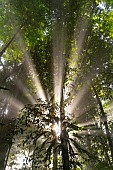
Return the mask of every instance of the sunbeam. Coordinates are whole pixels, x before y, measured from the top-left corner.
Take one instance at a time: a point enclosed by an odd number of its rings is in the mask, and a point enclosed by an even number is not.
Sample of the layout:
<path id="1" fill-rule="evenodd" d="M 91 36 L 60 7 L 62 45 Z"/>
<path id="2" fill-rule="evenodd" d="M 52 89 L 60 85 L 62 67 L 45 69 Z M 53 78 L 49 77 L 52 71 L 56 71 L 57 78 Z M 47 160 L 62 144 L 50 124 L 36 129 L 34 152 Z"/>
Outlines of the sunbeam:
<path id="1" fill-rule="evenodd" d="M 41 84 L 39 78 L 38 73 L 36 73 L 35 65 L 34 64 L 31 58 L 30 51 L 28 50 L 26 50 L 26 44 L 25 46 L 23 35 L 19 32 L 17 37 L 16 40 L 19 45 L 19 47 L 23 53 L 24 59 L 24 64 L 26 65 L 24 65 L 26 69 L 26 72 L 30 73 L 30 74 L 32 77 L 33 83 L 34 81 L 34 85 L 36 88 L 36 98 L 40 98 L 44 101 L 46 100 L 46 96 Z M 21 84 L 23 83 L 19 82 L 18 82 L 20 85 L 20 87 L 24 94 L 26 95 L 27 90 L 28 91 L 26 87 Z M 32 103 L 36 102 L 34 98 L 30 95 L 26 97 L 28 98 L 28 101 L 29 99 Z M 22 89 L 23 88 L 25 89 Z"/>
<path id="2" fill-rule="evenodd" d="M 94 130 L 86 130 L 79 132 L 80 135 L 84 135 L 95 136 L 101 136 L 99 135 L 104 136 L 105 136 L 105 135 L 102 130 L 96 130 L 98 129 Z"/>
<path id="3" fill-rule="evenodd" d="M 88 28 L 87 30 L 88 25 L 88 21 L 87 16 L 84 16 L 81 24 L 81 21 L 78 21 L 78 28 L 80 31 L 79 30 L 79 35 L 76 36 L 78 36 L 77 40 L 78 38 L 77 43 L 77 53 L 79 56 L 79 52 L 80 53 L 83 46 L 84 46 L 85 42 L 84 40 L 86 35 L 87 35 L 87 32 Z M 76 37 L 75 38 L 76 40 Z"/>
<path id="4" fill-rule="evenodd" d="M 11 93 L 6 93 L 8 94 L 4 93 L 0 95 L 2 96 L 1 97 L 4 99 L 5 97 L 8 101 L 8 106 L 10 106 L 16 109 L 17 111 L 14 116 L 15 117 L 20 109 L 24 106 L 24 104 L 13 96 L 12 95 Z M 13 115 L 8 115 L 8 110 L 7 112 L 7 117 L 11 118 Z"/>
<path id="5" fill-rule="evenodd" d="M 18 80 L 18 82 L 16 82 L 16 85 L 17 87 L 24 95 L 30 102 L 31 103 L 33 104 L 37 102 L 36 101 L 33 97 L 34 96 L 30 94 L 29 89 L 26 88 L 24 84 L 23 86 L 23 82 L 22 84 L 21 80 Z"/>
<path id="6" fill-rule="evenodd" d="M 75 117 L 79 116 L 77 114 L 77 113 L 78 112 L 74 113 L 78 105 L 81 101 L 81 100 L 85 94 L 86 94 L 89 87 L 88 87 L 85 83 L 77 93 L 75 97 L 71 102 L 70 105 L 67 106 L 67 109 L 69 113 L 70 113 Z"/>
<path id="7" fill-rule="evenodd" d="M 31 59 L 30 58 L 30 54 L 28 54 L 28 53 L 24 48 L 25 62 L 25 66 L 28 72 L 32 75 L 32 79 L 34 83 L 34 84 L 36 87 L 36 93 L 37 97 L 42 99 L 44 102 L 46 99 L 46 97 L 43 89 L 42 88 L 38 75 L 39 74 L 37 74 Z"/>
<path id="8" fill-rule="evenodd" d="M 57 101 L 59 105 L 60 104 L 62 89 L 63 82 L 64 76 L 64 65 L 65 63 L 64 58 L 65 42 L 65 30 L 60 26 L 62 26 L 61 22 L 60 24 L 58 23 L 55 28 L 53 32 L 53 71 L 54 87 L 54 93 L 55 97 L 54 99 L 56 103 Z M 60 31 L 59 29 L 59 25 L 61 29 Z"/>
<path id="9" fill-rule="evenodd" d="M 1 80 L 0 89 L 1 90 L 0 103 L 0 169 L 45 169 L 61 169 L 65 170 L 84 169 L 109 169 L 113 167 L 113 105 L 112 101 L 113 97 L 113 85 L 112 81 L 113 67 L 113 61 L 112 57 L 113 51 L 112 45 L 113 45 L 112 19 L 113 13 L 111 10 L 112 6 L 112 2 L 99 3 L 99 0 L 91 1 L 57 0 L 23 1 L 8 0 L 0 4 L 1 9 L 1 34 L 0 45 L 1 49 L 0 56 L 0 76 Z"/>
<path id="10" fill-rule="evenodd" d="M 66 88 L 66 94 L 70 94 L 69 96 L 65 95 L 66 102 L 69 103 L 66 107 L 66 109 L 72 116 L 77 117 L 77 113 L 76 112 L 76 116 L 74 112 L 75 110 L 75 109 L 80 102 L 83 97 L 87 92 L 89 85 L 86 84 L 85 84 L 80 88 L 78 92 L 76 92 L 76 81 L 78 77 L 79 79 L 79 72 L 73 73 L 74 72 L 70 70 L 68 77 L 71 77 L 71 80 L 69 82 L 67 87 Z M 88 22 L 87 17 L 84 17 L 82 22 L 83 23 L 79 25 L 80 22 L 78 22 L 77 26 L 80 31 L 79 32 L 79 37 L 75 32 L 74 37 L 74 39 L 72 45 L 71 53 L 70 55 L 70 59 L 68 60 L 69 64 L 68 62 L 69 67 L 73 70 L 78 70 L 78 67 L 79 55 L 83 47 L 85 42 L 84 40 L 87 33 L 86 30 L 87 30 Z M 84 81 L 83 79 L 82 81 L 88 82 L 88 84 L 89 84 L 90 78 L 91 80 L 91 76 L 87 75 L 87 76 Z"/>

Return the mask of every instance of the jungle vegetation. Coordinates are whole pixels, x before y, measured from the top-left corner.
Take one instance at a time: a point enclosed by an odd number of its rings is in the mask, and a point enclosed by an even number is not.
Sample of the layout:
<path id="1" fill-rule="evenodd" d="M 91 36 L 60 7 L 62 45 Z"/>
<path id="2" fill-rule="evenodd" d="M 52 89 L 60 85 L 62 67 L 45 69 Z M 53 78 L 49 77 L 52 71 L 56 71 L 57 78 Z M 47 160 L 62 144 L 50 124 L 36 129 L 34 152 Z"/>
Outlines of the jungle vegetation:
<path id="1" fill-rule="evenodd" d="M 59 170 L 113 170 L 113 78 L 113 0 L 34 0 L 30 1 L 26 0 L 0 0 L 0 170 Z"/>

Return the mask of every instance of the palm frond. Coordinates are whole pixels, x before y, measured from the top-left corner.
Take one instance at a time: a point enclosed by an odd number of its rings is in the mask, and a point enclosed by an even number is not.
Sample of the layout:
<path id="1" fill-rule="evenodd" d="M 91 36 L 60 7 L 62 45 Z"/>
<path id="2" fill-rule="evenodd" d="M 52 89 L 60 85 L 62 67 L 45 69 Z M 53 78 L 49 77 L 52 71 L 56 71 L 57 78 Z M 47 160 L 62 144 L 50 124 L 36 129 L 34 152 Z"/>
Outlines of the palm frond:
<path id="1" fill-rule="evenodd" d="M 76 153 L 74 151 L 69 141 L 68 142 L 69 146 L 69 150 L 70 156 L 74 157 Z"/>
<path id="2" fill-rule="evenodd" d="M 49 132 L 50 131 L 44 131 L 41 133 L 37 134 L 34 138 L 34 142 L 35 142 L 42 136 Z"/>
<path id="3" fill-rule="evenodd" d="M 79 145 L 77 141 L 71 138 L 69 138 L 69 139 L 74 145 L 78 151 L 78 152 L 87 154 L 90 158 L 91 155 L 88 151 L 84 149 Z"/>
<path id="4" fill-rule="evenodd" d="M 84 138 L 80 135 L 81 134 L 76 133 L 73 131 L 72 134 L 75 138 L 82 139 Z"/>
<path id="5" fill-rule="evenodd" d="M 84 127 L 76 125 L 72 123 L 68 126 L 70 126 L 71 129 L 72 127 L 72 129 L 77 131 L 85 129 L 84 128 Z"/>
<path id="6" fill-rule="evenodd" d="M 49 137 L 41 144 L 40 151 L 43 149 L 47 142 L 50 138 Z"/>
<path id="7" fill-rule="evenodd" d="M 46 163 L 47 159 L 50 160 L 51 152 L 51 151 L 53 147 L 56 142 L 56 139 L 52 140 L 52 141 L 48 148 L 46 152 L 47 152 L 44 160 Z"/>
<path id="8" fill-rule="evenodd" d="M 10 90 L 10 89 L 3 87 L 0 86 L 0 89 L 6 90 Z"/>

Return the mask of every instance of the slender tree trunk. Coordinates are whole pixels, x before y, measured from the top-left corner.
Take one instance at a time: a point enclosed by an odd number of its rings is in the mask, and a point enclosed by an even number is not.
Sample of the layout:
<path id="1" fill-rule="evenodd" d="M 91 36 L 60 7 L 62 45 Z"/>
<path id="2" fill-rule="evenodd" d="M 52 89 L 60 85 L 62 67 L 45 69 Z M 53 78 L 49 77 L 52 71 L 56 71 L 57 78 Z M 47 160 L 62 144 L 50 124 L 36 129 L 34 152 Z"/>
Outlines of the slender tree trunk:
<path id="1" fill-rule="evenodd" d="M 0 149 L 1 153 L 0 151 L 0 170 L 5 170 L 5 164 L 4 164 L 7 150 L 9 148 L 5 147 L 3 146 L 5 145 L 1 144 Z"/>
<path id="2" fill-rule="evenodd" d="M 1 57 L 6 50 L 10 45 L 17 35 L 23 26 L 22 24 L 17 31 L 7 43 L 0 53 L 0 59 Z"/>
<path id="3" fill-rule="evenodd" d="M 107 160 L 110 166 L 112 166 L 112 164 L 110 160 L 110 157 L 109 157 L 107 149 L 105 148 L 105 146 L 104 147 L 105 156 L 107 161 Z M 104 144 L 103 144 L 104 145 Z"/>
<path id="4" fill-rule="evenodd" d="M 4 119 L 3 123 L 5 124 L 3 125 L 1 125 L 0 134 L 0 170 L 5 170 L 8 158 L 8 152 L 7 152 L 10 147 L 11 147 L 12 143 L 12 134 L 13 136 L 12 132 L 13 128 L 12 130 L 10 124 L 11 122 L 8 120 Z"/>
<path id="5" fill-rule="evenodd" d="M 63 166 L 63 170 L 70 170 L 69 161 L 68 147 L 68 139 L 67 135 L 68 135 L 66 131 L 66 129 L 65 129 L 63 130 L 62 131 L 61 138 L 62 152 L 62 160 Z"/>
<path id="6" fill-rule="evenodd" d="M 102 116 L 102 120 L 105 127 L 107 137 L 110 149 L 111 153 L 112 162 L 113 164 L 113 144 L 111 136 L 108 125 L 107 120 L 106 113 L 105 113 L 103 108 L 102 103 L 97 93 L 96 89 L 93 84 L 91 81 L 91 83 L 92 87 L 94 92 L 96 96 L 97 101 L 99 105 Z"/>
<path id="7" fill-rule="evenodd" d="M 5 161 L 4 166 L 4 170 L 6 169 L 7 164 L 10 152 L 12 144 L 10 144 L 10 145 L 7 152 Z"/>
<path id="8" fill-rule="evenodd" d="M 90 153 L 92 151 L 91 146 L 91 140 L 89 135 L 89 133 L 86 137 L 88 149 Z"/>
<path id="9" fill-rule="evenodd" d="M 62 93 L 60 107 L 60 113 L 61 127 L 61 140 L 62 152 L 62 156 L 63 170 L 70 170 L 69 164 L 69 160 L 68 147 L 68 135 L 66 131 L 66 126 L 64 122 L 63 124 L 63 121 L 65 118 L 64 104 L 63 89 L 62 87 Z"/>
<path id="10" fill-rule="evenodd" d="M 54 147 L 53 154 L 53 170 L 57 170 L 58 160 L 58 153 L 56 148 L 56 144 Z"/>

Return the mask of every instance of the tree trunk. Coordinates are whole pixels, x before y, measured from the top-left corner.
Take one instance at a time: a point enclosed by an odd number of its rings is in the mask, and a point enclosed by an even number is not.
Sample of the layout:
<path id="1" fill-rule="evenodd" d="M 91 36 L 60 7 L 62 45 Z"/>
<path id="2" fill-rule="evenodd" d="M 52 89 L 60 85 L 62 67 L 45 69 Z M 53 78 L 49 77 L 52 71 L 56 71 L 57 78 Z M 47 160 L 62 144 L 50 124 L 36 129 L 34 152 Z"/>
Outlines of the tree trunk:
<path id="1" fill-rule="evenodd" d="M 8 148 L 8 149 L 5 160 L 4 165 L 4 170 L 6 169 L 7 164 L 10 152 L 12 146 L 12 142 L 9 147 Z"/>
<path id="2" fill-rule="evenodd" d="M 0 53 L 0 59 L 1 57 L 6 50 L 10 45 L 19 32 L 23 26 L 22 24 L 17 31 L 8 42 L 5 46 Z"/>
<path id="3" fill-rule="evenodd" d="M 64 129 L 63 131 L 62 129 L 61 138 L 62 152 L 62 160 L 63 166 L 63 170 L 70 170 L 69 161 L 68 147 L 68 135 L 66 131 L 66 129 Z"/>
<path id="4" fill-rule="evenodd" d="M 5 170 L 5 159 L 8 147 L 4 147 L 4 144 L 1 144 L 0 148 L 0 170 Z M 1 139 L 0 142 L 1 143 Z"/>
<path id="5" fill-rule="evenodd" d="M 58 153 L 56 148 L 56 144 L 54 147 L 53 154 L 53 170 L 57 170 L 58 160 Z"/>
<path id="6" fill-rule="evenodd" d="M 62 158 L 63 170 L 70 170 L 69 162 L 69 158 L 68 145 L 68 134 L 66 130 L 66 124 L 64 123 L 65 117 L 64 102 L 64 90 L 63 85 L 65 76 L 65 72 L 63 69 L 63 77 L 61 90 L 61 94 L 60 109 L 60 117 L 61 129 L 61 133 L 60 137 L 62 149 L 61 152 L 62 150 Z"/>
<path id="7" fill-rule="evenodd" d="M 102 120 L 105 127 L 107 137 L 109 146 L 111 153 L 112 163 L 113 165 L 113 144 L 111 136 L 108 125 L 107 120 L 106 113 L 104 111 L 101 100 L 100 99 L 94 86 L 93 83 L 91 83 L 92 85 L 93 90 L 96 96 L 97 101 L 99 105 L 102 116 Z"/>
<path id="8" fill-rule="evenodd" d="M 10 121 L 6 119 L 4 119 L 3 124 L 2 126 L 1 124 L 0 133 L 0 170 L 5 170 L 7 163 L 7 158 L 8 160 L 7 155 L 8 157 L 7 152 L 10 147 L 11 147 L 12 143 L 12 139 L 13 133 L 12 134 L 13 128 L 15 126 L 11 126 L 11 121 Z"/>

